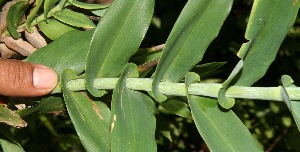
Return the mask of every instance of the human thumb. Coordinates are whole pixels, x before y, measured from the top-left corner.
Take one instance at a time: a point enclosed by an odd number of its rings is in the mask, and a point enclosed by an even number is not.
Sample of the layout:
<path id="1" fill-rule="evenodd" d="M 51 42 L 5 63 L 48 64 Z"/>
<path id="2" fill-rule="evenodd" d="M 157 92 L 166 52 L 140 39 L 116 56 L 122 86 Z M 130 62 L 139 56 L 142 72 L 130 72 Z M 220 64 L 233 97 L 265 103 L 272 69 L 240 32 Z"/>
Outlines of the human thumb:
<path id="1" fill-rule="evenodd" d="M 29 63 L 18 60 L 4 59 L 0 59 L 0 95 L 9 96 L 25 96 L 29 97 L 38 96 L 44 95 L 50 93 L 55 87 L 57 83 L 57 75 L 53 69 L 47 67 L 42 65 L 34 64 Z"/>

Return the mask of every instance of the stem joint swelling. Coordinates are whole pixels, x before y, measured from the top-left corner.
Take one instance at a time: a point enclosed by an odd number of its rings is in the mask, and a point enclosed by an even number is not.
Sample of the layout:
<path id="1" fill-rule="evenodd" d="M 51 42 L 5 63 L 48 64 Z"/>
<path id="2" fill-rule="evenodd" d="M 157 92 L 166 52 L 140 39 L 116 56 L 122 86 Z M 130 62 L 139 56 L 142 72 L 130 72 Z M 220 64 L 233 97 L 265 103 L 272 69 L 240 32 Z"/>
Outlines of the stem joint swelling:
<path id="1" fill-rule="evenodd" d="M 276 87 L 249 87 L 237 86 L 233 86 L 228 89 L 226 93 L 226 97 L 235 98 L 241 98 L 262 100 L 283 101 L 280 91 L 284 88 L 280 86 Z M 189 94 L 208 97 L 217 98 L 218 96 L 218 92 L 222 85 L 217 83 L 194 83 L 189 88 Z M 165 95 L 182 96 L 186 96 L 184 83 L 179 83 L 161 82 L 159 85 L 159 91 Z M 152 82 L 153 80 L 149 78 L 127 78 L 127 88 L 134 90 L 147 91 L 151 91 Z M 102 90 L 113 90 L 117 83 L 118 78 L 100 78 L 95 80 L 95 88 Z M 67 84 L 68 89 L 72 91 L 78 91 L 87 90 L 85 86 L 85 79 L 77 79 L 75 80 L 70 80 Z M 291 100 L 295 101 L 300 100 L 300 87 L 292 87 L 288 88 L 285 88 Z M 52 94 L 56 93 L 60 93 L 62 92 L 60 84 L 58 84 Z"/>

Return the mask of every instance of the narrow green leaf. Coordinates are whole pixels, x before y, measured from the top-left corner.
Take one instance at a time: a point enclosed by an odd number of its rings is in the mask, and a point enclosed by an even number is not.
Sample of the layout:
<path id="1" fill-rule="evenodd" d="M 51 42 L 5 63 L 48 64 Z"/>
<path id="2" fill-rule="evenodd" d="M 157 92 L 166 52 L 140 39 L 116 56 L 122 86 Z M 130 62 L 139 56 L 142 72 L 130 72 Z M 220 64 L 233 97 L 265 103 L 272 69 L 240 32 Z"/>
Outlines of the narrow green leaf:
<path id="1" fill-rule="evenodd" d="M 108 5 L 110 4 L 91 4 L 85 3 L 75 0 L 69 2 L 71 3 L 71 4 L 77 7 L 85 9 L 92 10 L 104 9 L 110 6 Z"/>
<path id="2" fill-rule="evenodd" d="M 187 118 L 192 118 L 192 116 L 190 110 L 188 109 L 188 105 L 181 101 L 177 99 L 173 99 L 171 98 L 161 103 L 161 106 L 165 108 L 167 110 L 179 116 Z"/>
<path id="3" fill-rule="evenodd" d="M 203 76 L 208 74 L 214 71 L 219 69 L 220 68 L 225 64 L 227 63 L 225 62 L 210 62 L 212 63 L 207 63 L 199 65 L 198 65 L 191 70 L 191 71 L 196 73 L 200 76 Z"/>
<path id="4" fill-rule="evenodd" d="M 108 9 L 104 16 L 102 17 L 95 30 L 90 47 L 87 59 L 86 68 L 86 82 L 88 90 L 95 96 L 99 96 L 103 95 L 103 93 L 94 88 L 94 79 L 102 77 L 109 77 L 111 78 L 119 76 L 123 68 L 127 63 L 132 55 L 137 51 L 140 44 L 145 35 L 151 20 L 154 9 L 154 0 L 114 0 L 112 5 Z"/>
<path id="5" fill-rule="evenodd" d="M 283 84 L 283 88 L 281 92 L 283 99 L 291 112 L 293 116 L 299 131 L 300 131 L 300 101 L 295 101 L 291 100 L 286 90 L 287 87 L 297 87 L 294 84 L 294 82 L 291 77 L 287 75 L 283 75 L 281 79 L 281 80 Z"/>
<path id="6" fill-rule="evenodd" d="M 42 32 L 49 38 L 53 40 L 57 39 L 58 38 L 64 34 L 68 32 L 76 29 L 68 25 L 54 19 L 48 19 L 47 21 L 43 21 L 38 23 L 38 25 Z"/>
<path id="7" fill-rule="evenodd" d="M 41 64 L 54 68 L 58 75 L 59 75 L 63 72 L 62 71 L 66 69 L 70 69 L 74 70 L 77 74 L 79 74 L 83 72 L 85 68 L 85 61 L 89 45 L 93 32 L 92 30 L 88 31 L 72 31 L 65 34 L 50 44 L 36 51 L 29 56 L 26 60 L 28 62 L 39 64 Z"/>
<path id="8" fill-rule="evenodd" d="M 44 0 L 36 0 L 34 4 L 35 5 L 33 9 L 32 9 L 30 13 L 27 17 L 26 24 L 26 28 L 28 32 L 32 33 L 33 31 L 32 26 L 31 28 L 31 24 L 34 19 L 36 15 L 36 14 L 41 6 Z"/>
<path id="9" fill-rule="evenodd" d="M 194 73 L 188 73 L 186 76 L 186 91 L 193 118 L 195 122 L 197 128 L 199 132 L 211 151 L 234 151 L 238 152 L 241 151 L 245 152 L 247 151 L 251 152 L 262 151 L 251 135 L 249 131 L 246 127 L 231 110 L 224 111 L 226 110 L 220 108 L 216 99 L 195 96 L 193 95 L 188 95 L 188 88 L 193 82 L 199 81 L 199 77 Z"/>
<path id="10" fill-rule="evenodd" d="M 152 61 L 159 59 L 162 53 L 161 51 L 157 51 L 153 52 L 146 52 L 140 55 L 134 56 L 129 60 L 131 61 L 138 65 L 144 64 L 144 63 Z"/>
<path id="11" fill-rule="evenodd" d="M 49 12 L 52 7 L 53 7 L 55 3 L 59 1 L 60 0 L 44 0 L 44 18 L 46 21 Z"/>
<path id="12" fill-rule="evenodd" d="M 21 0 L 10 6 L 8 11 L 7 14 L 6 19 L 7 29 L 12 37 L 17 38 L 18 38 L 22 35 L 21 34 L 17 32 L 17 29 L 22 20 L 23 15 L 24 15 L 26 10 L 29 5 L 30 4 L 26 1 Z"/>
<path id="13" fill-rule="evenodd" d="M 243 67 L 241 71 L 238 79 L 235 83 L 235 85 L 244 86 L 250 86 L 262 77 L 264 76 L 271 63 L 273 62 L 276 56 L 278 50 L 287 33 L 294 23 L 299 9 L 300 3 L 293 0 L 255 0 L 252 9 L 245 36 L 245 38 L 249 40 L 249 42 L 243 44 L 238 53 L 238 55 L 244 62 Z"/>
<path id="14" fill-rule="evenodd" d="M 0 105 L 0 122 L 3 123 L 4 123 L 11 126 L 19 128 L 24 127 L 26 127 L 27 123 L 18 115 L 11 110 L 6 107 L 5 105 L 1 104 Z"/>
<path id="15" fill-rule="evenodd" d="M 10 151 L 24 151 L 23 149 L 17 140 L 14 134 L 12 133 L 11 128 L 11 127 L 5 124 L 0 124 L 0 131 L 2 135 L 0 135 L 0 141 L 1 139 L 0 143 L 3 151 L 5 152 L 4 148 L 5 149 L 6 149 Z"/>
<path id="16" fill-rule="evenodd" d="M 108 8 L 105 9 L 93 10 L 91 12 L 96 15 L 102 17 L 104 15 Z"/>
<path id="17" fill-rule="evenodd" d="M 51 96 L 49 97 L 43 98 L 37 105 L 32 107 L 19 110 L 16 113 L 22 117 L 22 118 L 29 115 L 37 113 L 40 114 L 47 113 L 60 112 L 65 110 L 65 106 L 64 101 L 62 97 Z"/>
<path id="18" fill-rule="evenodd" d="M 73 10 L 66 9 L 62 9 L 64 10 L 54 13 L 53 15 L 55 18 L 67 24 L 78 27 L 89 28 L 95 28 L 96 26 L 91 20 L 87 18 L 84 14 L 72 11 Z"/>
<path id="19" fill-rule="evenodd" d="M 129 90 L 126 86 L 126 80 L 128 76 L 132 76 L 137 77 L 138 73 L 136 65 L 132 64 L 126 65 L 118 82 L 113 92 L 112 103 L 111 107 L 112 111 L 112 115 L 111 120 L 112 120 L 111 129 L 111 148 L 112 152 L 118 152 L 122 151 L 131 152 L 154 152 L 158 149 L 156 147 L 155 134 L 155 128 L 156 124 L 155 117 L 153 113 L 146 104 L 144 100 L 152 100 L 147 96 L 139 92 Z M 152 102 L 154 101 L 145 101 L 147 102 Z"/>
<path id="20" fill-rule="evenodd" d="M 226 97 L 225 95 L 227 90 L 232 84 L 232 82 L 236 81 L 235 80 L 237 75 L 238 75 L 241 70 L 243 66 L 243 62 L 241 59 L 230 75 L 228 79 L 224 82 L 223 82 L 222 86 L 219 90 L 218 95 L 218 101 L 223 108 L 229 109 L 233 107 L 235 103 L 235 99 Z"/>
<path id="21" fill-rule="evenodd" d="M 104 103 L 100 103 L 100 101 L 94 101 L 88 97 L 85 93 L 79 92 L 72 92 L 68 90 L 66 85 L 69 80 L 77 78 L 76 73 L 71 70 L 65 70 L 62 74 L 61 78 L 62 82 L 63 93 L 67 109 L 70 116 L 71 120 L 82 143 L 84 147 L 87 151 L 101 151 L 106 152 L 110 151 L 110 112 L 108 108 Z M 98 104 L 95 103 L 98 102 Z"/>
<path id="22" fill-rule="evenodd" d="M 156 116 L 156 131 L 160 132 L 160 133 L 170 141 L 172 142 L 172 139 L 170 129 L 165 118 L 161 115 L 159 114 L 154 115 Z"/>
<path id="23" fill-rule="evenodd" d="M 58 4 L 59 7 L 61 11 L 62 11 L 65 6 L 67 5 L 69 0 L 60 0 L 60 2 Z"/>
<path id="24" fill-rule="evenodd" d="M 217 36 L 222 25 L 229 13 L 233 2 L 233 0 L 189 0 L 180 15 L 173 28 L 166 43 L 159 63 L 155 72 L 153 82 L 152 91 L 157 100 L 162 101 L 167 98 L 159 92 L 158 87 L 160 81 L 177 82 L 184 78 L 185 74 L 193 68 L 202 58 L 207 48 L 214 38 Z"/>
<path id="25" fill-rule="evenodd" d="M 10 139 L 0 137 L 0 144 L 3 151 L 4 152 L 25 152 L 23 148 L 19 145 L 9 140 Z"/>

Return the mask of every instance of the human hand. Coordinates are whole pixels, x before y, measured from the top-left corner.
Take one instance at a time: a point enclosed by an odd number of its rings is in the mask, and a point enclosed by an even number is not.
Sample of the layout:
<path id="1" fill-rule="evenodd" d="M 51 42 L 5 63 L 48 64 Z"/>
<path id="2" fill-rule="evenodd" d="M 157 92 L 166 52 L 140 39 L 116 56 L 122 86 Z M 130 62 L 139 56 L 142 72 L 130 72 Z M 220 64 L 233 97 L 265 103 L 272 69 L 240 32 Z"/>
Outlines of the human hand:
<path id="1" fill-rule="evenodd" d="M 16 96 L 31 97 L 44 95 L 50 93 L 55 87 L 57 83 L 57 75 L 54 70 L 42 65 L 34 64 L 29 63 L 18 60 L 8 59 L 0 59 L 0 95 L 7 96 Z"/>

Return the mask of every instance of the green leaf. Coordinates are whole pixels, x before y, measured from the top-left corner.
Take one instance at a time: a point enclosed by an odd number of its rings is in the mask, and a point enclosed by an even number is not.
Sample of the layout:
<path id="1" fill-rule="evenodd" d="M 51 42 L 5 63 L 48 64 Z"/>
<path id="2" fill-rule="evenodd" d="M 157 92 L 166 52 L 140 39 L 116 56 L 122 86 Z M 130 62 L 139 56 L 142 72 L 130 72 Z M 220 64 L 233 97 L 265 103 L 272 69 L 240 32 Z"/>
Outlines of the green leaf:
<path id="1" fill-rule="evenodd" d="M 22 22 L 22 18 L 25 13 L 26 10 L 29 5 L 30 4 L 26 1 L 21 0 L 10 6 L 8 11 L 7 14 L 6 19 L 7 29 L 12 37 L 14 38 L 18 38 L 22 35 L 16 31 L 19 25 Z"/>
<path id="2" fill-rule="evenodd" d="M 155 135 L 155 128 L 156 124 L 155 121 L 155 117 L 153 113 L 146 104 L 144 100 L 152 100 L 147 96 L 139 92 L 129 90 L 126 86 L 126 80 L 129 75 L 132 75 L 137 78 L 138 74 L 137 67 L 133 64 L 126 65 L 118 82 L 113 92 L 112 103 L 111 107 L 112 111 L 111 138 L 111 148 L 112 152 L 118 152 L 122 151 L 131 152 L 154 152 L 157 150 L 156 146 Z M 154 101 L 145 101 L 147 102 L 152 102 Z"/>
<path id="3" fill-rule="evenodd" d="M 300 103 L 299 101 L 295 101 L 291 100 L 286 90 L 287 87 L 297 87 L 294 84 L 294 82 L 291 77 L 287 75 L 283 75 L 281 79 L 281 80 L 283 84 L 283 89 L 281 90 L 281 94 L 283 98 L 284 101 L 288 107 L 291 112 L 293 116 L 299 131 L 300 131 Z"/>
<path id="4" fill-rule="evenodd" d="M 34 19 L 36 15 L 36 14 L 41 6 L 44 0 L 36 0 L 34 6 L 35 6 L 31 11 L 29 15 L 27 17 L 26 24 L 26 28 L 28 32 L 32 33 L 33 31 L 32 26 L 31 28 L 31 24 Z"/>
<path id="5" fill-rule="evenodd" d="M 42 32 L 49 38 L 53 40 L 57 39 L 58 38 L 64 34 L 68 32 L 76 29 L 68 25 L 54 19 L 48 19 L 47 21 L 43 21 L 38 23 L 38 25 Z"/>
<path id="6" fill-rule="evenodd" d="M 23 148 L 19 145 L 9 140 L 10 139 L 0 137 L 0 143 L 1 147 L 4 152 L 25 152 Z"/>
<path id="7" fill-rule="evenodd" d="M 86 82 L 88 90 L 95 96 L 99 96 L 103 95 L 103 93 L 94 88 L 94 79 L 102 77 L 109 77 L 111 78 L 119 76 L 123 68 L 127 63 L 132 55 L 137 51 L 141 42 L 145 35 L 151 20 L 154 9 L 154 0 L 114 0 L 113 4 L 110 6 L 105 14 L 101 19 L 95 31 L 90 47 L 87 59 L 86 68 Z"/>
<path id="8" fill-rule="evenodd" d="M 143 53 L 132 57 L 130 60 L 131 61 L 138 65 L 141 65 L 145 63 L 159 59 L 162 53 L 161 51 L 149 52 L 144 51 Z"/>
<path id="9" fill-rule="evenodd" d="M 92 10 L 104 9 L 110 6 L 109 4 L 91 4 L 85 3 L 75 0 L 69 2 L 71 3 L 71 4 L 77 7 L 85 9 Z"/>
<path id="10" fill-rule="evenodd" d="M 60 0 L 44 0 L 44 18 L 46 21 L 49 12 L 52 7 L 53 7 L 55 3 L 59 1 Z"/>
<path id="11" fill-rule="evenodd" d="M 61 74 L 63 70 L 67 69 L 71 69 L 75 71 L 77 75 L 83 72 L 85 68 L 85 61 L 89 45 L 93 32 L 92 30 L 89 31 L 72 31 L 65 34 L 50 44 L 36 51 L 29 56 L 26 61 L 28 62 L 45 65 L 54 69 L 57 73 L 59 75 Z"/>
<path id="12" fill-rule="evenodd" d="M 189 100 L 192 111 L 192 114 L 198 130 L 212 152 L 213 151 L 252 151 L 250 152 L 258 151 L 262 151 L 249 132 L 246 127 L 239 119 L 232 110 L 226 111 L 219 108 L 217 100 L 208 98 L 194 96 L 190 96 L 190 100 Z"/>
<path id="13" fill-rule="evenodd" d="M 102 17 L 104 15 L 108 8 L 105 9 L 95 10 L 90 11 L 92 12 L 92 13 L 98 16 Z"/>
<path id="14" fill-rule="evenodd" d="M 164 119 L 163 115 L 157 114 L 155 115 L 156 119 L 156 131 L 160 132 L 160 133 L 170 141 L 172 142 L 172 139 L 170 129 L 165 118 Z"/>
<path id="15" fill-rule="evenodd" d="M 234 113 L 233 111 L 229 110 L 225 110 L 220 108 L 216 99 L 195 96 L 193 95 L 188 95 L 188 88 L 190 84 L 200 80 L 198 76 L 194 73 L 188 73 L 186 77 L 186 90 L 190 107 L 194 121 L 199 132 L 211 151 L 252 151 L 250 152 L 262 151 L 251 135 L 249 131 L 246 127 Z"/>
<path id="16" fill-rule="evenodd" d="M 0 122 L 3 123 L 4 123 L 11 126 L 19 128 L 24 127 L 26 127 L 27 123 L 23 120 L 22 121 L 21 117 L 8 108 L 3 104 L 0 104 Z"/>
<path id="17" fill-rule="evenodd" d="M 54 13 L 53 15 L 55 18 L 67 24 L 78 27 L 89 28 L 94 28 L 96 27 L 94 23 L 83 14 L 81 13 L 75 12 L 71 10 L 67 9 L 62 9 L 64 10 Z"/>
<path id="18" fill-rule="evenodd" d="M 249 42 L 243 44 L 238 53 L 238 55 L 244 62 L 243 67 L 237 80 L 234 85 L 245 86 L 250 86 L 262 77 L 264 76 L 271 63 L 273 62 L 276 56 L 278 50 L 287 33 L 294 23 L 299 9 L 300 4 L 293 1 L 295 0 L 255 0 L 252 9 L 246 32 L 245 37 Z"/>
<path id="19" fill-rule="evenodd" d="M 49 97 L 43 98 L 37 105 L 32 107 L 19 110 L 16 113 L 22 117 L 28 116 L 28 115 L 37 113 L 40 114 L 47 113 L 60 112 L 65 110 L 65 106 L 64 101 L 62 97 L 51 96 Z"/>
<path id="20" fill-rule="evenodd" d="M 65 70 L 62 74 L 61 78 L 62 82 L 63 93 L 67 109 L 70 116 L 71 120 L 82 143 L 84 147 L 87 151 L 110 151 L 110 112 L 107 106 L 103 103 L 99 101 L 94 101 L 89 98 L 87 94 L 80 92 L 73 92 L 68 90 L 66 85 L 69 80 L 77 78 L 76 73 L 71 70 Z"/>
<path id="21" fill-rule="evenodd" d="M 24 151 L 20 144 L 18 143 L 14 134 L 12 133 L 11 128 L 11 127 L 5 124 L 0 124 L 0 131 L 2 135 L 0 135 L 0 144 L 2 148 L 2 149 L 4 152 L 7 151 L 11 151 L 16 152 L 14 151 L 18 152 L 18 151 L 22 152 Z"/>
<path id="22" fill-rule="evenodd" d="M 239 73 L 242 68 L 243 64 L 243 62 L 241 59 L 239 62 L 232 72 L 227 80 L 223 82 L 222 86 L 219 90 L 218 95 L 218 101 L 223 108 L 229 109 L 233 107 L 235 103 L 235 99 L 226 97 L 225 95 L 227 90 L 232 84 L 232 82 L 234 82 L 236 78 L 236 77 Z"/>
<path id="23" fill-rule="evenodd" d="M 153 82 L 152 91 L 155 98 L 160 101 L 163 101 L 167 98 L 159 92 L 158 87 L 160 81 L 177 82 L 184 78 L 185 74 L 193 68 L 202 58 L 207 48 L 214 38 L 217 36 L 222 25 L 230 11 L 233 0 L 189 0 L 181 13 L 172 30 L 165 45 L 161 58 L 156 70 L 153 78 Z"/>
<path id="24" fill-rule="evenodd" d="M 207 63 L 199 65 L 198 65 L 191 70 L 191 71 L 196 73 L 200 76 L 203 76 L 208 74 L 220 68 L 225 64 L 227 63 L 225 62 L 210 62 L 212 63 Z"/>
<path id="25" fill-rule="evenodd" d="M 192 116 L 190 110 L 188 109 L 188 105 L 184 103 L 184 102 L 177 99 L 170 98 L 165 101 L 161 103 L 161 106 L 165 108 L 167 110 L 179 116 L 187 118 L 192 118 Z"/>

